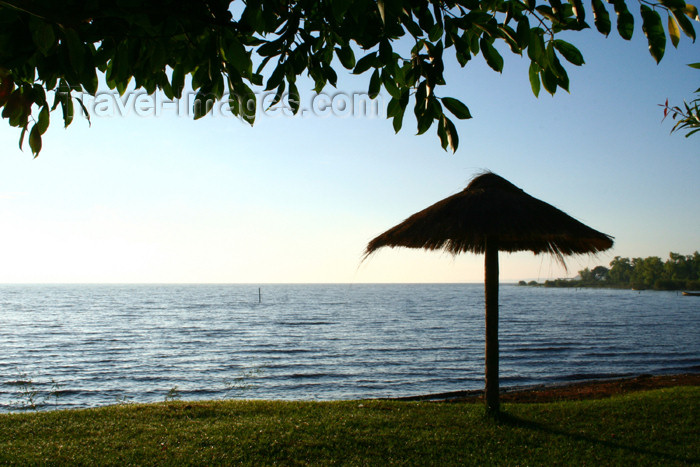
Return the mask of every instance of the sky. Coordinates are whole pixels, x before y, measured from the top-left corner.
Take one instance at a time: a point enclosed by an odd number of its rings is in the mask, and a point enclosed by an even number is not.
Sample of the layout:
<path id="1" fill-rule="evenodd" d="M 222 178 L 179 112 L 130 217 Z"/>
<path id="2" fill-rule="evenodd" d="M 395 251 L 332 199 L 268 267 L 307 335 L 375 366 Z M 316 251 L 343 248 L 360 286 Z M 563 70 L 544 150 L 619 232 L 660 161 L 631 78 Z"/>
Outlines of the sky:
<path id="1" fill-rule="evenodd" d="M 700 182 L 700 135 L 670 134 L 671 121 L 662 122 L 661 103 L 692 99 L 700 74 L 686 65 L 700 60 L 698 45 L 683 37 L 677 51 L 669 46 L 660 65 L 653 62 L 639 26 L 631 43 L 589 31 L 567 37 L 584 53 L 585 66 L 566 65 L 571 82 L 570 93 L 560 90 L 552 97 L 543 90 L 538 99 L 531 93 L 525 60 L 506 51 L 504 73 L 494 73 L 479 55 L 463 69 L 453 62 L 446 68 L 447 85 L 439 95 L 460 98 L 475 118 L 456 122 L 461 144 L 456 154 L 442 150 L 433 129 L 418 137 L 410 110 L 398 135 L 382 114 L 389 99 L 383 97 L 375 111 L 342 110 L 350 95 L 365 93 L 370 76 L 352 76 L 340 72 L 338 85 L 313 102 L 312 82 L 301 80 L 303 116 L 259 113 L 254 128 L 222 113 L 194 121 L 182 105 L 180 116 L 173 105 L 133 95 L 120 107 L 112 97 L 87 103 L 93 114 L 91 126 L 81 118 L 64 130 L 59 111 L 53 114 L 40 156 L 34 160 L 28 147 L 18 149 L 19 132 L 2 121 L 0 133 L 0 283 L 354 283 L 377 282 L 483 282 L 483 255 L 459 255 L 403 249 L 384 249 L 361 263 L 366 242 L 418 211 L 463 189 L 474 175 L 488 169 L 594 228 L 616 237 L 613 249 L 600 255 L 569 258 L 565 270 L 553 258 L 526 253 L 500 254 L 501 282 L 574 277 L 580 268 L 607 265 L 614 256 L 667 258 L 670 251 L 688 254 L 700 249 Z"/>

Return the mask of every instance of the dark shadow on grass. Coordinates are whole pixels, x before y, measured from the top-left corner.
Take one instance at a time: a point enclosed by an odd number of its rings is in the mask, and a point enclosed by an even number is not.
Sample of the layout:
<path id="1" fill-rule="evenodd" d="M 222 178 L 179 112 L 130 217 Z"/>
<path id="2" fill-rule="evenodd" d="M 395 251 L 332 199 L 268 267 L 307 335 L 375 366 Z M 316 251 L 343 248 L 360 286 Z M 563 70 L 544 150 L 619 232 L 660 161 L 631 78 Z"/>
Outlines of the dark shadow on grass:
<path id="1" fill-rule="evenodd" d="M 626 445 L 622 443 L 608 440 L 600 439 L 593 436 L 585 435 L 578 433 L 574 433 L 558 428 L 545 425 L 541 423 L 525 419 L 509 413 L 502 411 L 494 417 L 496 423 L 515 427 L 528 429 L 556 435 L 564 436 L 574 440 L 596 444 L 610 448 L 622 449 L 637 454 L 644 454 L 654 456 L 664 460 L 681 462 L 686 463 L 700 463 L 700 458 L 684 457 L 675 455 L 671 453 L 647 449 L 636 446 Z"/>

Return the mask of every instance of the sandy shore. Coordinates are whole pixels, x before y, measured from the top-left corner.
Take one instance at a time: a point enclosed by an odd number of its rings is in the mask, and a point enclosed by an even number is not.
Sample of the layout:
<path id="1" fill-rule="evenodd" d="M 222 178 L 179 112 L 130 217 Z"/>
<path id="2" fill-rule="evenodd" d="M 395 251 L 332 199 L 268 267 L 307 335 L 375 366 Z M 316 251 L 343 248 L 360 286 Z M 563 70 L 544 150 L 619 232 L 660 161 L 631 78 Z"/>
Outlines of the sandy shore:
<path id="1" fill-rule="evenodd" d="M 687 374 L 663 375 L 645 375 L 559 384 L 501 388 L 501 394 L 500 401 L 505 402 L 548 402 L 560 400 L 574 400 L 606 398 L 615 395 L 638 391 L 677 386 L 700 386 L 700 373 L 685 373 Z M 426 400 L 464 402 L 481 402 L 483 394 L 483 390 L 465 391 L 400 398 L 394 400 Z"/>

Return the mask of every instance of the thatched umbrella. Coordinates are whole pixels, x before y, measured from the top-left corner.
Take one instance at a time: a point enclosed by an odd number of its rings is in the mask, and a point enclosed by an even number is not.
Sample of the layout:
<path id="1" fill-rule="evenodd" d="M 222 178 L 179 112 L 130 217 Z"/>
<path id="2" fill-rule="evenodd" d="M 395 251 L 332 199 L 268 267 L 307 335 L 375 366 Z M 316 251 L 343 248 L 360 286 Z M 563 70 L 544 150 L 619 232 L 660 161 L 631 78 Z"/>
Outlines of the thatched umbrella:
<path id="1" fill-rule="evenodd" d="M 550 253 L 564 265 L 564 255 L 595 253 L 608 249 L 613 245 L 612 237 L 592 229 L 549 204 L 535 198 L 496 174 L 488 172 L 474 178 L 463 191 L 447 198 L 413 215 L 401 223 L 370 241 L 366 249 L 365 258 L 380 248 L 399 246 L 432 250 L 442 249 L 455 255 L 462 252 L 485 253 L 486 356 L 485 361 L 485 396 L 487 411 L 497 414 L 499 410 L 498 348 L 498 252 L 532 251 L 536 254 Z"/>

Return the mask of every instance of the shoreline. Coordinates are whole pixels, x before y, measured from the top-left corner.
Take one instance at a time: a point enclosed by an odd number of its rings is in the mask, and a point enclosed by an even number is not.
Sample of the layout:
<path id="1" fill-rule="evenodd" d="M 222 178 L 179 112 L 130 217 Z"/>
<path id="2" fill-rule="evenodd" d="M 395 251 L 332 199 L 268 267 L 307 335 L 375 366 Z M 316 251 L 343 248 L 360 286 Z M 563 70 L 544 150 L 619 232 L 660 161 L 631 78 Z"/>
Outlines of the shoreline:
<path id="1" fill-rule="evenodd" d="M 603 399 L 630 393 L 685 386 L 700 386 L 700 372 L 692 373 L 664 374 L 642 374 L 635 376 L 622 376 L 574 381 L 503 387 L 500 388 L 500 402 L 505 403 L 548 403 L 553 402 Z M 477 389 L 409 396 L 368 398 L 364 399 L 309 400 L 267 399 L 184 399 L 180 402 L 191 403 L 236 400 L 255 402 L 328 402 L 373 401 L 422 402 L 472 403 L 483 403 L 484 389 Z M 21 413 L 68 412 L 76 410 L 90 410 L 122 405 L 118 403 L 88 407 L 76 407 L 7 411 L 0 411 L 0 416 Z M 125 405 L 160 405 L 168 400 L 147 402 L 130 402 Z"/>
<path id="2" fill-rule="evenodd" d="M 658 375 L 644 374 L 635 376 L 617 377 L 568 382 L 506 387 L 501 387 L 500 401 L 508 403 L 540 403 L 570 400 L 600 399 L 632 392 L 679 386 L 700 386 L 700 373 L 683 373 Z M 480 389 L 423 395 L 389 398 L 382 398 L 377 400 L 452 402 L 461 402 L 474 403 L 482 401 L 484 391 Z"/>

